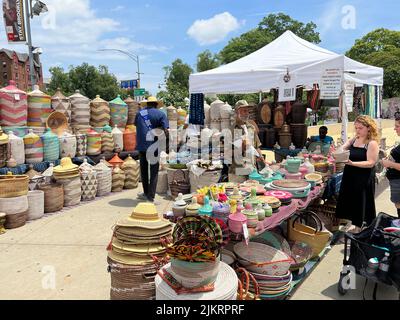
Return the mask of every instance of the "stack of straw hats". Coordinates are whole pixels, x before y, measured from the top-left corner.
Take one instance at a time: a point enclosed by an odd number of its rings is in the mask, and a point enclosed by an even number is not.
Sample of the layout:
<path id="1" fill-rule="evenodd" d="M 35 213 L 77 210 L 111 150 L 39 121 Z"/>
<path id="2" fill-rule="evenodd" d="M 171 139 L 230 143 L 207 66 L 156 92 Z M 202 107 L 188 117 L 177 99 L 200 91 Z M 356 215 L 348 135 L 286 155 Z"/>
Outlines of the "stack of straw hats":
<path id="1" fill-rule="evenodd" d="M 172 241 L 172 224 L 168 221 L 159 217 L 156 207 L 150 203 L 140 203 L 134 210 L 131 216 L 118 221 L 114 229 L 113 237 L 108 255 L 109 270 L 111 273 L 111 299 L 141 299 L 146 300 L 155 298 L 155 287 L 154 280 L 157 270 L 167 261 L 162 262 L 166 256 L 166 249 Z"/>

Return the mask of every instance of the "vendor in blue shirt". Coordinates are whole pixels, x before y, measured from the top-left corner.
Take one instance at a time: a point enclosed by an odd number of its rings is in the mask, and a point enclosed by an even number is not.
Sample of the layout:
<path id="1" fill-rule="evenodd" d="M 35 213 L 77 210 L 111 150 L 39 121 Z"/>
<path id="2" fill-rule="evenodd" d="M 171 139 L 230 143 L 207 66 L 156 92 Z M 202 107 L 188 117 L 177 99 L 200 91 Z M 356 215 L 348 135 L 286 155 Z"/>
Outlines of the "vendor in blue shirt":
<path id="1" fill-rule="evenodd" d="M 137 146 L 136 148 L 139 153 L 141 176 L 143 187 L 143 193 L 138 194 L 138 199 L 152 202 L 154 203 L 158 179 L 160 151 L 164 151 L 159 149 L 162 146 L 158 144 L 158 140 L 163 136 L 165 139 L 165 136 L 168 132 L 169 125 L 167 117 L 165 113 L 157 109 L 160 104 L 156 97 L 149 97 L 147 100 L 141 103 L 142 109 L 137 114 L 135 120 L 137 139 Z M 151 148 L 149 153 L 156 157 L 156 163 L 150 161 L 147 154 L 148 148 Z M 152 131 L 156 133 L 156 137 L 151 135 Z M 150 178 L 149 175 L 149 166 L 150 168 Z"/>
<path id="2" fill-rule="evenodd" d="M 327 135 L 328 133 L 328 128 L 325 126 L 321 126 L 319 129 L 319 136 L 311 136 L 311 138 L 309 138 L 306 145 L 307 147 L 313 142 L 320 142 L 324 144 L 328 144 L 330 145 L 334 143 L 334 141 L 332 137 Z"/>

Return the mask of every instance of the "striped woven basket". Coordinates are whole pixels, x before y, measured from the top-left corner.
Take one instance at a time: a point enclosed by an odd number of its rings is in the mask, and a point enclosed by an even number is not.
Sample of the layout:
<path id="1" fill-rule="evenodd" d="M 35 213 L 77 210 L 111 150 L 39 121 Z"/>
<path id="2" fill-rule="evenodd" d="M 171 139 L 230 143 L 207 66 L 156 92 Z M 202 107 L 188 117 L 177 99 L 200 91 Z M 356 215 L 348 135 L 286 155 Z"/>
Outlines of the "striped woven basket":
<path id="1" fill-rule="evenodd" d="M 97 94 L 96 99 L 92 100 L 90 104 L 91 116 L 90 125 L 93 127 L 104 127 L 104 126 L 109 124 L 111 118 L 110 114 L 110 110 L 108 102 L 102 99 Z"/>
<path id="2" fill-rule="evenodd" d="M 117 166 L 113 171 L 112 176 L 112 192 L 120 192 L 123 190 L 125 181 L 125 175 L 124 171 Z"/>
<path id="3" fill-rule="evenodd" d="M 18 89 L 16 85 L 15 81 L 10 81 L 10 85 L 0 90 L 0 126 L 16 126 L 18 127 L 27 126 L 28 106 L 26 93 Z"/>
<path id="4" fill-rule="evenodd" d="M 63 209 L 64 203 L 64 196 L 63 185 L 58 183 L 58 184 L 43 185 L 38 188 L 40 190 L 44 192 L 44 209 L 45 213 L 51 213 L 59 211 Z"/>
<path id="5" fill-rule="evenodd" d="M 11 175 L 0 176 L 0 198 L 10 198 L 24 196 L 28 195 L 29 187 L 29 177 L 26 175 L 15 176 Z"/>
<path id="6" fill-rule="evenodd" d="M 5 228 L 8 229 L 15 229 L 21 227 L 25 225 L 28 217 L 28 211 L 26 211 L 21 213 L 10 215 L 6 215 L 6 219 Z"/>
<path id="7" fill-rule="evenodd" d="M 74 206 L 80 204 L 81 200 L 81 180 L 79 176 L 78 177 L 69 179 L 61 179 L 56 182 L 58 182 L 62 184 L 64 188 L 64 206 L 67 207 Z"/>

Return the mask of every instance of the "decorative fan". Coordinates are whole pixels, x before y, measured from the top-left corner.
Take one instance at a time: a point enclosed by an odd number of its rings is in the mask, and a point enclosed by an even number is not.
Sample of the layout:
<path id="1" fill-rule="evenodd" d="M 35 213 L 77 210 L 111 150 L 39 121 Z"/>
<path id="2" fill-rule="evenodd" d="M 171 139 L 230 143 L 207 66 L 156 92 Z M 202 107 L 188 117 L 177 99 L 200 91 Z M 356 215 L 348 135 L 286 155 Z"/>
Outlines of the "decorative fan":
<path id="1" fill-rule="evenodd" d="M 64 132 L 68 127 L 68 120 L 64 113 L 62 113 L 58 111 L 55 111 L 51 113 L 46 122 L 48 128 L 49 128 L 55 133 L 60 136 L 64 133 Z"/>
<path id="2" fill-rule="evenodd" d="M 180 241 L 187 239 L 191 239 L 200 237 L 204 237 L 209 240 L 210 243 L 214 242 L 220 246 L 223 242 L 223 238 L 222 231 L 219 225 L 211 218 L 207 216 L 195 216 L 193 217 L 186 217 L 179 220 L 175 226 L 173 234 L 174 243 Z"/>

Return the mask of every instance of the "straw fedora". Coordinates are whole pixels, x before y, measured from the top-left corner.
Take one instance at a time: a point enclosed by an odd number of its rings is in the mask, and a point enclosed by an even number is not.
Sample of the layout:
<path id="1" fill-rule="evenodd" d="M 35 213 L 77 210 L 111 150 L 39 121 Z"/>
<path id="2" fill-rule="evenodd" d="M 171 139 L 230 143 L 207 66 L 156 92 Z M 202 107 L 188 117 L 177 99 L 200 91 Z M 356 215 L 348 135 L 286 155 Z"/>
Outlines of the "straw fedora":
<path id="1" fill-rule="evenodd" d="M 245 100 L 240 100 L 236 102 L 235 106 L 235 110 L 236 112 L 241 108 L 248 108 L 249 106 L 248 102 Z"/>
<path id="2" fill-rule="evenodd" d="M 117 223 L 117 226 L 124 227 L 140 227 L 146 229 L 150 229 L 154 230 L 163 228 L 171 225 L 171 222 L 165 219 L 160 218 L 155 205 L 151 203 L 139 203 L 133 211 L 133 213 L 129 217 L 122 219 Z"/>
<path id="3" fill-rule="evenodd" d="M 153 102 L 157 103 L 157 107 L 160 107 L 160 102 L 156 97 L 152 96 L 151 96 L 146 99 L 140 102 L 141 107 L 143 107 L 147 106 L 148 101 L 149 102 Z"/>

